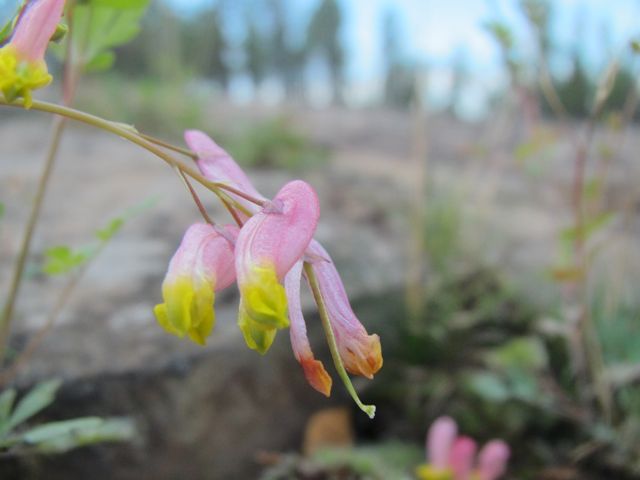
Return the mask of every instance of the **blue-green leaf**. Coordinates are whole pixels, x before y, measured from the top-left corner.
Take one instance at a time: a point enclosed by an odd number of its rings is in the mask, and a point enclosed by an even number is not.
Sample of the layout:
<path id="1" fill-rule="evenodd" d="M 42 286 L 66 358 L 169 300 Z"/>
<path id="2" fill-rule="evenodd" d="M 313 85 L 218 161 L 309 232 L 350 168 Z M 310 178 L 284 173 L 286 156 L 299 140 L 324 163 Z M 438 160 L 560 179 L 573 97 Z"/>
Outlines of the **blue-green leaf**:
<path id="1" fill-rule="evenodd" d="M 10 413 L 13 406 L 16 395 L 16 391 L 13 389 L 8 389 L 0 394 L 0 431 L 2 428 L 2 424 L 6 422 L 9 418 Z"/>
<path id="2" fill-rule="evenodd" d="M 56 379 L 43 382 L 37 385 L 19 401 L 10 418 L 6 425 L 6 431 L 9 431 L 41 411 L 52 403 L 58 390 L 62 382 L 59 380 Z"/>

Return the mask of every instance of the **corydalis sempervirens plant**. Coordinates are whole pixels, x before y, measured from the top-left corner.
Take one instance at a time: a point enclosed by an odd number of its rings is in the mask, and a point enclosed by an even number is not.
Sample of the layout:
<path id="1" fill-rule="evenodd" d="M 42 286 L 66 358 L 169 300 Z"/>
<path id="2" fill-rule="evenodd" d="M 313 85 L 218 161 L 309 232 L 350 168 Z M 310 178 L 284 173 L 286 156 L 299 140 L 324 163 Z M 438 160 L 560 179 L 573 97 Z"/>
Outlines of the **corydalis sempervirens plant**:
<path id="1" fill-rule="evenodd" d="M 8 42 L 0 48 L 0 89 L 7 101 L 11 101 L 22 96 L 26 109 L 31 106 L 32 98 L 31 91 L 48 85 L 52 81 L 52 77 L 49 73 L 44 58 L 45 53 L 49 42 L 55 33 L 63 13 L 65 0 L 32 0 L 24 4 L 18 17 Z"/>
<path id="2" fill-rule="evenodd" d="M 319 203 L 316 193 L 307 183 L 298 180 L 287 183 L 272 200 L 268 200 L 255 189 L 246 175 L 233 159 L 211 139 L 200 131 L 187 131 L 184 136 L 188 145 L 196 154 L 198 166 L 203 175 L 211 181 L 227 184 L 245 195 L 228 194 L 239 207 L 234 216 L 240 224 L 240 232 L 222 235 L 217 227 L 209 226 L 210 235 L 202 233 L 194 242 L 192 225 L 172 260 L 163 287 L 164 303 L 156 307 L 155 312 L 159 322 L 168 332 L 181 336 L 185 335 L 202 344 L 213 328 L 213 292 L 230 285 L 229 279 L 235 274 L 240 294 L 238 324 L 249 347 L 263 354 L 268 351 L 278 330 L 290 327 L 290 337 L 293 351 L 310 385 L 328 397 L 331 393 L 332 380 L 321 361 L 315 359 L 308 338 L 300 300 L 300 289 L 303 273 L 314 291 L 337 370 L 358 405 L 372 417 L 376 408 L 361 404 L 345 371 L 370 378 L 383 366 L 380 343 L 378 335 L 369 335 L 352 310 L 340 277 L 328 253 L 313 237 L 319 219 Z M 233 274 L 228 273 L 231 260 L 235 268 Z M 247 200 L 246 196 L 254 198 L 260 205 Z"/>

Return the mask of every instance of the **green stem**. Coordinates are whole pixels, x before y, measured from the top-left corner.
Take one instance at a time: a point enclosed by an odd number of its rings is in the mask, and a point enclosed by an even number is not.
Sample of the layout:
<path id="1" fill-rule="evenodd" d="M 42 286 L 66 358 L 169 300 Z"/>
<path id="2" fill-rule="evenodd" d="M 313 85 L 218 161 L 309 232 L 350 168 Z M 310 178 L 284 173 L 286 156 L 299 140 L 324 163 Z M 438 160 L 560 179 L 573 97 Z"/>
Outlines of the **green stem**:
<path id="1" fill-rule="evenodd" d="M 360 399 L 355 389 L 340 357 L 337 344 L 323 297 L 322 297 L 315 273 L 311 264 L 305 262 L 304 266 L 305 272 L 321 317 L 322 324 L 328 343 L 331 355 L 337 372 L 351 396 L 359 408 L 364 412 L 372 419 L 375 415 L 376 407 L 373 405 L 365 405 Z"/>
<path id="2" fill-rule="evenodd" d="M 56 117 L 53 127 L 52 135 L 43 170 L 40 177 L 20 247 L 6 301 L 0 319 L 0 362 L 5 356 L 11 321 L 21 285 L 27 260 L 29 254 L 33 236 L 40 214 L 48 183 L 50 179 L 58 149 L 64 128 L 65 119 L 61 117 Z"/>
<path id="3" fill-rule="evenodd" d="M 146 140 L 163 147 L 173 151 L 187 156 L 193 160 L 198 160 L 198 157 L 196 153 L 188 149 L 174 145 L 170 143 L 147 134 L 141 133 L 140 132 L 140 136 Z"/>
<path id="4" fill-rule="evenodd" d="M 201 215 L 206 222 L 211 225 L 215 225 L 215 223 L 208 214 L 204 206 L 197 193 L 191 184 L 186 176 L 183 172 L 176 168 L 177 173 L 183 182 L 189 192 L 199 211 Z"/>
<path id="5" fill-rule="evenodd" d="M 255 198 L 232 186 L 219 182 L 212 182 L 195 170 L 172 157 L 159 147 L 144 138 L 134 129 L 125 127 L 120 124 L 71 108 L 47 102 L 33 100 L 30 109 L 59 115 L 107 131 L 132 142 L 154 154 L 171 166 L 178 169 L 210 190 L 214 192 L 225 190 L 250 202 L 260 206 L 264 204 L 263 200 Z M 18 108 L 24 108 L 23 100 L 19 99 L 9 103 L 4 99 L 0 99 L 0 105 Z"/>

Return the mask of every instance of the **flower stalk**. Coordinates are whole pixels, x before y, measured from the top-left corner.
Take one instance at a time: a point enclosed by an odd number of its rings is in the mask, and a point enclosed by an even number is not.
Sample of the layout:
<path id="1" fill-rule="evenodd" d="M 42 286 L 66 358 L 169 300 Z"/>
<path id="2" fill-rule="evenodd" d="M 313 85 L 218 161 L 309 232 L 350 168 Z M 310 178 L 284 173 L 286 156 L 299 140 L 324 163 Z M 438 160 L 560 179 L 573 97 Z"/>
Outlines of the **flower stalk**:
<path id="1" fill-rule="evenodd" d="M 316 303 L 328 344 L 334 365 L 339 376 L 343 382 L 347 390 L 358 407 L 372 419 L 374 418 L 376 410 L 375 405 L 366 405 L 362 402 L 357 393 L 345 368 L 339 353 L 339 350 L 329 317 L 326 306 L 323 299 L 313 267 L 310 263 L 305 262 L 304 267 L 304 271 Z"/>

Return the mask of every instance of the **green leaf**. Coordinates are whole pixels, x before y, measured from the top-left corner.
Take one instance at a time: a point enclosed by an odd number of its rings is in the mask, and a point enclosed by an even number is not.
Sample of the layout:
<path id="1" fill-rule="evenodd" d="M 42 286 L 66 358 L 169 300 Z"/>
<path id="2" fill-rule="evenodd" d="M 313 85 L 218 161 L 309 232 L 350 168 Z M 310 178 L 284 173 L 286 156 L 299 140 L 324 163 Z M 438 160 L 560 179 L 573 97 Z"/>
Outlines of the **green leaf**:
<path id="1" fill-rule="evenodd" d="M 0 43 L 2 43 L 13 33 L 13 29 L 26 2 L 24 1 L 19 3 L 12 18 L 0 29 Z"/>
<path id="2" fill-rule="evenodd" d="M 5 213 L 5 208 L 4 204 L 0 202 L 0 219 L 2 219 Z"/>
<path id="3" fill-rule="evenodd" d="M 92 2 L 86 5 L 78 5 L 74 11 L 74 31 L 72 35 L 76 51 L 80 52 L 79 57 L 83 60 L 85 67 L 94 64 L 104 67 L 110 62 L 104 55 L 113 48 L 123 45 L 133 39 L 138 33 L 140 29 L 139 24 L 148 2 L 130 2 L 135 5 L 123 8 L 121 2 Z"/>
<path id="4" fill-rule="evenodd" d="M 46 423 L 33 428 L 22 435 L 22 441 L 33 444 L 53 440 L 60 436 L 69 434 L 82 429 L 93 428 L 103 423 L 103 420 L 97 417 L 86 417 L 68 420 Z"/>
<path id="5" fill-rule="evenodd" d="M 8 420 L 11 412 L 16 395 L 15 389 L 8 389 L 3 392 L 0 396 L 0 430 L 2 430 L 2 424 Z"/>
<path id="6" fill-rule="evenodd" d="M 491 351 L 487 355 L 487 360 L 489 364 L 495 368 L 506 371 L 515 369 L 521 371 L 537 371 L 546 367 L 548 363 L 547 352 L 539 338 L 533 337 L 523 337 L 514 339 L 502 346 Z"/>
<path id="7" fill-rule="evenodd" d="M 480 373 L 475 373 L 471 375 L 467 382 L 467 386 L 472 392 L 488 401 L 497 402 L 502 402 L 506 400 L 511 396 L 508 387 L 505 383 L 502 378 L 495 374 L 487 372 Z"/>
<path id="8" fill-rule="evenodd" d="M 570 244 L 577 240 L 586 241 L 592 235 L 604 227 L 615 217 L 611 212 L 605 212 L 589 220 L 579 229 L 574 226 L 564 229 L 560 234 L 560 238 L 563 244 Z"/>
<path id="9" fill-rule="evenodd" d="M 131 441 L 137 436 L 135 426 L 131 420 L 124 418 L 105 419 L 94 417 L 87 417 L 46 424 L 35 428 L 23 436 L 25 443 L 33 445 L 36 451 L 43 453 L 63 453 L 72 449 L 97 443 Z"/>
<path id="10" fill-rule="evenodd" d="M 43 268 L 44 273 L 51 275 L 58 275 L 67 273 L 88 261 L 92 256 L 95 249 L 87 247 L 75 251 L 67 246 L 58 246 L 47 249 L 44 253 L 45 261 Z"/>
<path id="11" fill-rule="evenodd" d="M 41 411 L 52 403 L 58 390 L 62 382 L 59 380 L 56 379 L 43 382 L 37 385 L 25 396 L 18 403 L 5 427 L 5 431 L 9 431 Z"/>
<path id="12" fill-rule="evenodd" d="M 110 223 L 105 227 L 96 231 L 96 237 L 102 242 L 106 242 L 110 240 L 113 236 L 119 232 L 124 224 L 126 219 L 123 217 L 119 217 L 110 221 Z"/>
<path id="13" fill-rule="evenodd" d="M 115 61 L 115 53 L 111 51 L 106 51 L 99 53 L 95 56 L 86 64 L 84 68 L 86 72 L 99 72 L 109 70 L 113 65 Z"/>

